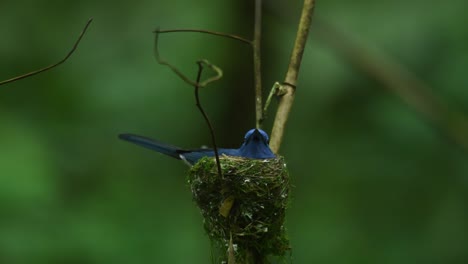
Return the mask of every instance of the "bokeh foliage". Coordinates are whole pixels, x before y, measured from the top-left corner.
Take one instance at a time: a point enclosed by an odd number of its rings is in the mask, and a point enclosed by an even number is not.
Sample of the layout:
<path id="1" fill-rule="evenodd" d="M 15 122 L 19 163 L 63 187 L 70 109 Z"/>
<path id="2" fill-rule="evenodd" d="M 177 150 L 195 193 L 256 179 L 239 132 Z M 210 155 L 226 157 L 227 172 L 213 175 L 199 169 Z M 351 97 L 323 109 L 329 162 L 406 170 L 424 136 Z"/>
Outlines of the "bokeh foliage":
<path id="1" fill-rule="evenodd" d="M 192 90 L 165 68 L 156 64 L 152 52 L 153 38 L 151 31 L 157 26 L 164 28 L 196 27 L 250 36 L 253 10 L 251 1 L 71 1 L 56 2 L 21 0 L 2 0 L 0 11 L 0 78 L 4 79 L 56 61 L 67 52 L 87 19 L 92 16 L 96 19 L 78 50 L 69 62 L 50 72 L 0 88 L 0 263 L 206 263 L 210 260 L 209 240 L 203 233 L 202 218 L 193 202 L 184 176 L 187 169 L 182 163 L 119 141 L 116 136 L 119 132 L 135 132 L 186 147 L 197 147 L 210 141 L 204 121 L 195 108 Z M 468 257 L 468 151 L 456 145 L 438 129 L 375 80 L 341 58 L 315 35 L 312 28 L 310 43 L 304 57 L 296 100 L 281 151 L 286 158 L 294 186 L 292 207 L 288 210 L 287 223 L 295 263 L 465 263 Z M 451 107 L 468 114 L 468 31 L 465 12 L 468 4 L 463 0 L 430 2 L 420 0 L 402 1 L 353 1 L 331 0 L 318 2 L 315 17 L 330 22 L 367 44 L 378 47 L 408 67 L 432 87 L 434 93 Z M 206 58 L 223 68 L 226 78 L 201 92 L 202 100 L 215 126 L 219 145 L 237 148 L 244 133 L 254 125 L 252 65 L 250 47 L 231 41 L 197 34 L 162 36 L 160 52 L 189 74 L 196 75 L 195 59 Z M 301 3 L 297 1 L 266 1 L 263 45 L 265 88 L 284 77 Z"/>

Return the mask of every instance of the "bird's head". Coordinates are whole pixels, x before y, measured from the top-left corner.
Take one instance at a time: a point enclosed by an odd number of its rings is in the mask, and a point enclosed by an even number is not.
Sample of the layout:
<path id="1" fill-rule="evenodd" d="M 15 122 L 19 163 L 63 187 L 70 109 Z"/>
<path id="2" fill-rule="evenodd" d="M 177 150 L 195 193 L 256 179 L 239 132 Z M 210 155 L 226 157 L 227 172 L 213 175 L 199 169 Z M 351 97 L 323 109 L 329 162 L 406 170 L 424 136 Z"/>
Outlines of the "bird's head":
<path id="1" fill-rule="evenodd" d="M 239 147 L 240 156 L 248 158 L 263 159 L 271 158 L 275 158 L 274 154 L 269 147 L 269 138 L 266 132 L 260 129 L 251 129 L 245 134 L 244 142 L 240 148 Z"/>
<path id="2" fill-rule="evenodd" d="M 250 129 L 246 134 L 244 138 L 244 144 L 254 143 L 259 144 L 257 143 L 262 143 L 268 145 L 269 143 L 269 137 L 266 132 L 260 129 Z"/>

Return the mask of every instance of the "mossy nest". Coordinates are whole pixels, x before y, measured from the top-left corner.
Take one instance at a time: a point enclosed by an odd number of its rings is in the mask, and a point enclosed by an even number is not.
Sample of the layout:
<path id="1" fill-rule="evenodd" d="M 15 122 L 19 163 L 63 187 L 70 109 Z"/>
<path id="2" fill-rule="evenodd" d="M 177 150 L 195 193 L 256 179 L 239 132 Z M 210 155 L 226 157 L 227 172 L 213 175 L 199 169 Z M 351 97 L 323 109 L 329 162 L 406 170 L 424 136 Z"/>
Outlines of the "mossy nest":
<path id="1" fill-rule="evenodd" d="M 204 219 L 204 227 L 211 240 L 226 254 L 231 236 L 236 260 L 240 263 L 250 255 L 254 254 L 256 259 L 265 259 L 269 255 L 283 256 L 290 249 L 284 226 L 285 212 L 288 205 L 290 186 L 289 176 L 283 157 L 272 159 L 248 159 L 235 157 L 221 156 L 220 161 L 222 172 L 222 177 L 219 176 L 215 158 L 204 158 L 197 162 L 189 171 L 189 182 L 194 200 L 200 209 Z"/>

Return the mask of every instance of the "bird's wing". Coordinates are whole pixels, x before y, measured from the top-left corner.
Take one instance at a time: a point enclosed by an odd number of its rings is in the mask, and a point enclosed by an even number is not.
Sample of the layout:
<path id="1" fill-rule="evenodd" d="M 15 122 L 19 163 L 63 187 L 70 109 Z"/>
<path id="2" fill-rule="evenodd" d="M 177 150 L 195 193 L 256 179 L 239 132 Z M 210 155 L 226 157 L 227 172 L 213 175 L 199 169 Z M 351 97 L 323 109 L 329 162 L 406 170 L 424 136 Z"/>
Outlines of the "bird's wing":
<path id="1" fill-rule="evenodd" d="M 203 157 L 213 157 L 214 153 L 213 149 L 209 149 L 205 148 L 200 149 L 186 150 L 161 142 L 145 137 L 137 135 L 131 134 L 120 134 L 119 137 L 121 139 L 138 145 L 161 153 L 172 157 L 177 159 L 181 159 L 191 165 L 195 164 L 197 161 Z M 238 149 L 230 149 L 218 148 L 219 155 L 237 156 L 241 156 Z"/>
<path id="2" fill-rule="evenodd" d="M 138 145 L 147 148 L 161 153 L 172 157 L 177 159 L 181 159 L 180 154 L 187 152 L 188 151 L 177 147 L 161 142 L 145 137 L 137 135 L 131 134 L 120 134 L 119 137 L 121 139 Z"/>
<path id="3" fill-rule="evenodd" d="M 214 157 L 215 155 L 214 150 L 212 149 L 203 148 L 201 149 L 196 149 L 190 150 L 180 154 L 189 163 L 193 165 L 194 164 L 200 159 L 204 157 Z M 235 156 L 239 156 L 239 152 L 238 149 L 231 149 L 219 148 L 218 150 L 218 154 L 220 155 Z"/>
<path id="4" fill-rule="evenodd" d="M 180 152 L 180 156 L 184 157 L 182 159 L 188 163 L 188 164 L 193 165 L 200 159 L 207 156 L 210 157 L 210 156 L 214 156 L 214 154 L 213 150 L 209 149 L 198 149 L 196 150 L 192 150 L 181 153 Z"/>

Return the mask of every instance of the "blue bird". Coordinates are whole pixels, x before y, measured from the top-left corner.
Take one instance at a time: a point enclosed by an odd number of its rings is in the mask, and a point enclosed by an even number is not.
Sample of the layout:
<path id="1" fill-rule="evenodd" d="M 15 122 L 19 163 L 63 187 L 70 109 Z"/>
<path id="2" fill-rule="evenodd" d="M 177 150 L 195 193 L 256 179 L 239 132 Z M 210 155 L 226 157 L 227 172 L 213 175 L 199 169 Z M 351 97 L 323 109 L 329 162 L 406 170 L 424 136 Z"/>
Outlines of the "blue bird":
<path id="1" fill-rule="evenodd" d="M 144 137 L 132 134 L 120 134 L 119 137 L 121 139 L 161 153 L 177 159 L 183 160 L 190 165 L 194 164 L 203 157 L 212 157 L 215 155 L 213 149 L 203 149 L 186 150 L 161 142 Z M 237 149 L 218 148 L 219 155 L 223 155 L 241 157 L 253 159 L 269 159 L 277 157 L 271 150 L 268 144 L 269 140 L 267 133 L 260 129 L 251 129 L 245 135 L 243 144 Z"/>

